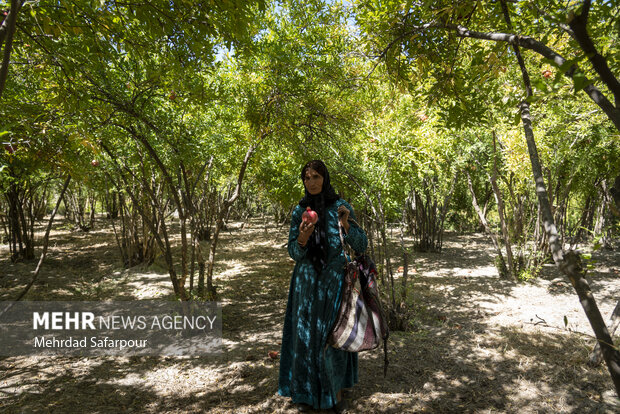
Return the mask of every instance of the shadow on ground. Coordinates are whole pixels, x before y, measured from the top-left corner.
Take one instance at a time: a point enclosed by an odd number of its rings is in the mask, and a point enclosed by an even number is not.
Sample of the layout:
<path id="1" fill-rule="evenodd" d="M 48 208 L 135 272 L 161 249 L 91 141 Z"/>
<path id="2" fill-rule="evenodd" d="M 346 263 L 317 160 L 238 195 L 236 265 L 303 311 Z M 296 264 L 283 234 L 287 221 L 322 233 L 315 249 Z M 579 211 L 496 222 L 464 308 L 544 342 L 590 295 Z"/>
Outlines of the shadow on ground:
<path id="1" fill-rule="evenodd" d="M 436 276 L 417 275 L 414 281 L 418 331 L 392 333 L 389 343 L 390 364 L 387 377 L 383 378 L 383 355 L 380 349 L 360 354 L 360 382 L 351 392 L 351 413 L 407 413 L 420 412 L 443 413 L 555 413 L 616 412 L 619 408 L 610 397 L 611 381 L 605 367 L 591 368 L 584 364 L 593 343 L 587 338 L 564 332 L 525 331 L 516 327 L 503 327 L 490 324 L 486 310 L 471 304 L 477 296 L 499 303 L 514 296 L 515 284 L 488 274 L 493 259 L 483 238 L 478 237 L 462 242 L 460 247 L 448 243 L 445 249 L 452 259 L 439 255 L 418 255 L 416 263 L 421 274 L 425 269 L 436 269 Z M 75 358 L 12 357 L 0 359 L 0 411 L 9 413 L 38 412 L 141 413 L 250 413 L 297 412 L 288 399 L 277 396 L 278 360 L 269 358 L 268 351 L 279 350 L 283 318 L 293 264 L 283 246 L 287 235 L 280 229 L 264 230 L 251 222 L 245 229 L 233 229 L 223 234 L 215 283 L 221 296 L 223 308 L 223 353 L 215 356 L 177 358 L 169 357 L 121 357 Z M 60 251 L 48 267 L 77 265 L 82 260 L 95 266 L 109 266 L 109 288 L 93 293 L 105 298 L 134 297 L 122 290 L 130 283 L 139 284 L 169 283 L 165 272 L 134 276 L 130 272 L 114 276 L 114 260 L 95 261 L 115 246 L 109 244 L 82 250 L 83 255 Z M 59 289 L 75 282 L 76 274 L 68 272 L 49 293 L 42 284 L 36 288 L 57 300 L 75 299 L 79 292 Z M 479 269 L 475 276 L 467 274 L 471 269 Z M 94 271 L 91 281 L 102 275 Z"/>

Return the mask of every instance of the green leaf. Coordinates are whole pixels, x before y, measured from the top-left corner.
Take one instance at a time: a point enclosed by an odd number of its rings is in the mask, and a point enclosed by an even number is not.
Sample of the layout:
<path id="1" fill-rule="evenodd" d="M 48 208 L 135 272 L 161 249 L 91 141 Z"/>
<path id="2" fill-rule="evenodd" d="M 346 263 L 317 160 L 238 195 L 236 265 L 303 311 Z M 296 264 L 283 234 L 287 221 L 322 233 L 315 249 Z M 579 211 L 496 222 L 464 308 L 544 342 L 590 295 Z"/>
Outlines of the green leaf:
<path id="1" fill-rule="evenodd" d="M 534 103 L 540 100 L 541 98 L 541 96 L 539 95 L 531 95 L 526 98 L 526 101 L 531 104 L 532 103 Z"/>
<path id="2" fill-rule="evenodd" d="M 581 90 L 586 87 L 589 83 L 589 82 L 584 73 L 577 71 L 579 72 L 575 72 L 572 78 L 574 86 L 574 91 L 575 93 Z"/>
<path id="3" fill-rule="evenodd" d="M 546 91 L 547 89 L 547 85 L 541 79 L 537 79 L 533 81 L 534 86 L 539 90 L 542 91 Z"/>
<path id="4" fill-rule="evenodd" d="M 521 121 L 521 115 L 520 111 L 517 111 L 514 117 L 513 122 L 514 125 L 519 125 Z"/>
<path id="5" fill-rule="evenodd" d="M 565 72 L 569 70 L 573 64 L 573 61 L 569 60 L 566 60 L 560 67 L 559 65 L 559 69 L 561 72 Z"/>

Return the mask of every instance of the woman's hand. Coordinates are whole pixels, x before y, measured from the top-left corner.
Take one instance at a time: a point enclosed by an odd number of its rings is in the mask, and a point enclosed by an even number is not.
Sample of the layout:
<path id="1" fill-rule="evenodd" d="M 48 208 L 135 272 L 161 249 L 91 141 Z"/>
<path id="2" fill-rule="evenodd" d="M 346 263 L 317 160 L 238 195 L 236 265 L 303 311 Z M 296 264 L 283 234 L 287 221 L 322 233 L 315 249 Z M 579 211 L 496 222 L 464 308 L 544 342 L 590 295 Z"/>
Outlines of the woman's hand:
<path id="1" fill-rule="evenodd" d="M 303 221 L 302 221 L 299 228 L 300 233 L 297 240 L 300 245 L 300 246 L 305 247 L 306 244 L 310 236 L 314 230 L 315 225 L 309 222 Z"/>
<path id="2" fill-rule="evenodd" d="M 338 216 L 342 226 L 344 229 L 347 234 L 349 230 L 349 226 L 350 226 L 348 221 L 350 212 L 344 205 L 341 205 L 338 209 Z"/>

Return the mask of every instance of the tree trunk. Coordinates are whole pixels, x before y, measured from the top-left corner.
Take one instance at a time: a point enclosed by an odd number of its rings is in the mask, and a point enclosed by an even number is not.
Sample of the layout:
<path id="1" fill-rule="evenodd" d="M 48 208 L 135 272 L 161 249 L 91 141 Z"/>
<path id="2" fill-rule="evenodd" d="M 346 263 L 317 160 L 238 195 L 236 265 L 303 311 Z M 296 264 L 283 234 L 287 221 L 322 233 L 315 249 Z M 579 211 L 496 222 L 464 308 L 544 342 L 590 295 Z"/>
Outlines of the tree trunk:
<path id="1" fill-rule="evenodd" d="M 500 220 L 500 224 L 502 232 L 507 259 L 508 276 L 517 282 L 518 279 L 513 258 L 510 236 L 508 231 L 505 216 L 505 211 L 503 197 L 498 187 L 496 178 L 498 173 L 496 155 L 496 138 L 495 131 L 493 131 L 494 157 L 494 162 L 493 173 L 490 180 L 495 195 L 498 208 L 498 215 Z"/>
<path id="2" fill-rule="evenodd" d="M 143 189 L 147 196 L 150 197 L 151 203 L 146 203 L 153 209 L 154 215 L 159 217 L 151 217 L 145 209 L 143 205 L 133 189 L 131 184 L 122 171 L 127 170 L 135 178 L 133 172 L 126 167 L 119 164 L 118 159 L 104 143 L 100 144 L 116 165 L 121 179 L 125 185 L 125 189 L 142 219 L 143 225 L 146 225 L 151 231 L 160 249 L 163 253 L 164 257 L 175 294 L 179 298 L 184 301 L 189 299 L 183 286 L 178 283 L 177 275 L 172 256 L 170 242 L 165 221 L 167 202 L 162 206 L 158 197 L 150 187 L 146 180 L 146 176 L 143 172 Z M 160 229 L 162 234 L 158 234 Z"/>
<path id="3" fill-rule="evenodd" d="M 207 290 L 206 294 L 209 300 L 216 300 L 217 294 L 213 285 L 213 272 L 214 268 L 216 251 L 220 232 L 223 227 L 224 227 L 226 218 L 230 212 L 231 207 L 241 194 L 242 184 L 247 167 L 251 157 L 262 139 L 268 135 L 268 131 L 262 135 L 257 143 L 249 146 L 240 168 L 235 189 L 231 196 L 226 200 L 224 200 L 223 205 L 218 215 L 214 236 L 211 244 L 206 274 Z"/>
<path id="4" fill-rule="evenodd" d="M 610 211 L 615 217 L 620 218 L 620 175 L 614 179 L 614 184 L 609 191 L 611 200 L 614 201 L 609 204 Z"/>
<path id="5" fill-rule="evenodd" d="M 420 251 L 441 252 L 445 218 L 456 183 L 458 176 L 456 172 L 451 182 L 451 186 L 441 203 L 438 200 L 439 196 L 437 188 L 437 177 L 427 178 L 423 179 L 421 192 L 413 189 L 407 203 L 407 210 L 409 227 L 415 240 L 414 245 L 415 250 Z"/>
<path id="6" fill-rule="evenodd" d="M 223 212 L 221 212 L 216 224 L 216 226 L 210 248 L 209 253 L 206 272 L 206 294 L 208 300 L 217 300 L 217 293 L 215 288 L 213 284 L 213 276 L 217 246 L 219 240 L 219 236 L 220 232 L 224 225 L 224 219 L 226 214 Z"/>
<path id="7" fill-rule="evenodd" d="M 42 264 L 46 256 L 47 251 L 49 242 L 49 237 L 53 223 L 54 218 L 57 212 L 62 199 L 71 179 L 69 174 L 66 179 L 54 209 L 49 220 L 46 230 L 43 242 L 42 251 L 39 261 L 33 275 L 32 279 L 22 292 L 13 302 L 16 302 L 20 300 L 24 297 L 35 282 L 38 277 Z M 12 303 L 1 312 L 4 313 L 12 307 Z"/>
<path id="8" fill-rule="evenodd" d="M 95 217 L 96 211 L 96 199 L 95 194 L 93 194 L 89 197 L 90 205 L 90 211 L 89 224 L 90 230 L 94 228 Z"/>
<path id="9" fill-rule="evenodd" d="M 5 22 L 3 22 L 2 27 L 3 30 L 0 30 L 0 46 L 2 46 L 2 62 L 0 66 L 0 100 L 1 98 L 6 84 L 6 80 L 8 75 L 10 60 L 12 49 L 13 38 L 16 28 L 17 16 L 22 6 L 22 0 L 13 0 Z"/>
<path id="10" fill-rule="evenodd" d="M 35 221 L 33 216 L 29 210 L 32 206 L 34 194 L 31 183 L 19 182 L 13 182 L 5 194 L 8 205 L 8 215 L 7 219 L 9 234 L 9 250 L 12 261 L 31 260 L 35 258 L 34 249 L 34 227 Z M 26 219 L 25 208 L 28 212 L 29 221 Z"/>
<path id="11" fill-rule="evenodd" d="M 574 251 L 564 252 L 559 240 L 552 213 L 546 189 L 533 132 L 531 125 L 531 119 L 529 103 L 525 100 L 520 103 L 520 112 L 532 168 L 533 175 L 536 186 L 536 191 L 541 209 L 545 230 L 548 235 L 548 240 L 554 261 L 560 270 L 569 278 L 577 293 L 581 304 L 594 332 L 600 346 L 618 396 L 620 396 L 620 353 L 615 347 L 585 277 L 585 272 L 582 266 L 579 254 Z M 532 96 L 532 91 L 529 76 L 517 45 L 513 46 L 522 74 L 526 91 L 528 97 Z M 501 3 L 509 28 L 511 25 L 505 0 Z"/>
<path id="12" fill-rule="evenodd" d="M 190 263 L 189 286 L 189 296 L 192 297 L 192 295 L 194 284 L 195 263 L 196 257 L 196 244 L 198 241 L 196 235 L 195 214 L 192 214 L 190 223 L 191 241 L 191 252 Z"/>
<path id="13" fill-rule="evenodd" d="M 589 194 L 585 200 L 583 209 L 579 220 L 576 224 L 574 229 L 572 232 L 572 237 L 570 242 L 571 248 L 582 240 L 587 239 L 584 236 L 584 230 L 591 230 L 592 228 L 593 218 L 594 214 L 593 214 L 595 202 L 595 198 Z"/>
<path id="14" fill-rule="evenodd" d="M 619 300 L 612 314 L 609 325 L 610 334 L 612 337 L 620 324 L 620 300 Z M 600 345 L 601 344 L 597 343 L 594 348 L 592 353 L 591 353 L 589 362 L 591 366 L 598 366 L 602 362 L 603 356 Z"/>
<path id="15" fill-rule="evenodd" d="M 205 286 L 205 275 L 206 267 L 203 253 L 202 252 L 201 241 L 198 241 L 197 246 L 198 275 L 198 280 L 197 295 L 202 298 L 204 298 L 206 293 Z"/>
<path id="16" fill-rule="evenodd" d="M 594 231 L 596 237 L 600 237 L 600 243 L 605 247 L 609 247 L 611 240 L 611 231 L 609 225 L 615 221 L 614 214 L 614 203 L 609 190 L 607 187 L 606 180 L 601 180 L 601 197 L 597 221 Z M 611 216 L 607 213 L 613 214 Z"/>
<path id="17" fill-rule="evenodd" d="M 20 229 L 20 222 L 18 209 L 20 208 L 19 198 L 16 187 L 16 184 L 12 184 L 6 194 L 7 201 L 9 206 L 8 222 L 9 226 L 10 239 L 9 243 L 11 256 L 11 261 L 16 261 L 23 257 L 23 250 L 24 252 L 22 237 L 22 232 Z"/>
<path id="18" fill-rule="evenodd" d="M 483 212 L 478 205 L 471 178 L 469 172 L 466 172 L 467 178 L 468 187 L 472 196 L 472 204 L 486 233 L 488 234 L 492 241 L 495 249 L 498 256 L 499 264 L 499 268 L 498 270 L 501 276 L 502 275 L 508 274 L 505 261 L 498 241 L 497 236 L 492 230 L 489 225 Z"/>
<path id="19" fill-rule="evenodd" d="M 404 229 L 406 225 L 406 210 L 405 205 L 403 208 L 401 225 L 400 226 L 400 238 L 401 248 L 403 255 L 403 273 L 401 281 L 401 303 L 400 310 L 405 311 L 406 306 L 407 302 L 408 290 L 408 273 L 409 255 L 404 242 Z"/>
<path id="20" fill-rule="evenodd" d="M 396 311 L 396 299 L 393 272 L 391 264 L 390 257 L 388 250 L 388 243 L 386 231 L 386 224 L 384 211 L 382 202 L 381 197 L 381 191 L 377 192 L 378 210 L 380 214 L 379 219 L 379 223 L 380 229 L 383 254 L 385 262 L 386 274 L 389 276 L 390 284 L 392 310 Z"/>
<path id="21" fill-rule="evenodd" d="M 181 227 L 180 225 L 182 247 L 181 252 L 181 264 L 182 274 L 178 282 L 180 286 L 184 286 L 186 279 L 188 275 L 188 265 L 187 261 L 188 249 L 187 235 L 186 220 L 185 214 L 181 219 Z"/>
<path id="22" fill-rule="evenodd" d="M 453 176 L 450 189 L 448 193 L 444 198 L 443 203 L 441 210 L 440 219 L 436 228 L 436 237 L 438 248 L 438 252 L 441 252 L 442 247 L 443 243 L 443 237 L 445 220 L 450 204 L 452 196 L 456 187 L 458 176 L 458 170 L 456 170 Z"/>

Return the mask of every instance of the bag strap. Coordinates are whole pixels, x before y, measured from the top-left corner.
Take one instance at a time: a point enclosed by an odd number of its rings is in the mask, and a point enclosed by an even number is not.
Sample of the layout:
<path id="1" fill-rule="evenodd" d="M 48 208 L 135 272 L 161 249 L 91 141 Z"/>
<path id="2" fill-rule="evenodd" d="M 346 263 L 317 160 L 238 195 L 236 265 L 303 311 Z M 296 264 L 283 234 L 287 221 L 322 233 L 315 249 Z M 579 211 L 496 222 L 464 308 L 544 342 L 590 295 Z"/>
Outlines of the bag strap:
<path id="1" fill-rule="evenodd" d="M 348 256 L 347 258 L 346 249 L 346 245 L 344 239 L 342 225 L 340 219 L 340 217 L 337 217 L 339 232 L 339 234 L 345 257 L 347 261 L 347 263 L 351 263 L 351 259 L 350 261 Z M 348 221 L 352 222 L 356 225 L 361 228 L 361 227 L 353 218 L 349 217 Z M 349 256 L 351 256 L 350 253 Z"/>
<path id="2" fill-rule="evenodd" d="M 337 219 L 338 223 L 339 234 L 341 243 L 343 248 L 343 252 L 347 263 L 348 263 L 352 262 L 349 260 L 349 258 L 346 253 L 346 245 L 344 241 L 343 233 L 342 229 L 342 225 L 340 221 L 340 220 L 339 216 Z"/>
<path id="3" fill-rule="evenodd" d="M 387 370 L 389 363 L 388 359 L 387 342 L 387 338 L 385 338 L 384 340 L 383 338 L 384 356 L 384 378 L 385 378 L 387 374 Z"/>

